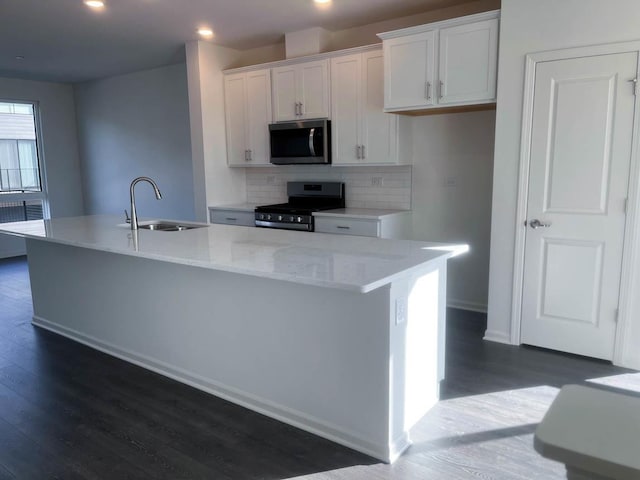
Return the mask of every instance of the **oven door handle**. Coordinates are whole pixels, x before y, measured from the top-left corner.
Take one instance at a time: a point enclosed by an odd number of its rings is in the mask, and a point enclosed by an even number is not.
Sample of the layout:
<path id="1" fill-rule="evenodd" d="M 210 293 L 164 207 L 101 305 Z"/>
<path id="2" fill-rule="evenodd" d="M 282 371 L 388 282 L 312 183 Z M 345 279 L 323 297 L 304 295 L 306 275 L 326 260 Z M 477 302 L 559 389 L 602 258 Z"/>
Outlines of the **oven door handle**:
<path id="1" fill-rule="evenodd" d="M 308 224 L 286 223 L 274 222 L 259 220 L 255 220 L 256 227 L 263 227 L 284 229 L 293 230 L 312 231 L 312 225 Z"/>
<path id="2" fill-rule="evenodd" d="M 314 146 L 315 128 L 311 128 L 310 130 L 309 137 L 309 148 L 311 156 L 315 158 L 316 154 Z"/>

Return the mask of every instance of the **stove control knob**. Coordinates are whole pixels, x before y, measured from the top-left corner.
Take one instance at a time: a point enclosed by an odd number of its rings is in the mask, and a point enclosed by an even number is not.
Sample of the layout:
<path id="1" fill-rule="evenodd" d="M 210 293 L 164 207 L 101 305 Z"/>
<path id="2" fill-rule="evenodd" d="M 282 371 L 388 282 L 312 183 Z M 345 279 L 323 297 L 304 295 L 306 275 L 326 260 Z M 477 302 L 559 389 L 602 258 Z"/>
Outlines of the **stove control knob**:
<path id="1" fill-rule="evenodd" d="M 264 214 L 259 214 L 259 218 L 260 220 L 264 220 L 265 216 Z"/>
<path id="2" fill-rule="evenodd" d="M 295 221 L 295 217 L 291 216 L 290 215 L 289 220 L 290 222 L 294 222 Z"/>
<path id="3" fill-rule="evenodd" d="M 278 216 L 278 221 L 282 221 L 283 220 L 283 216 L 281 215 Z"/>
<path id="4" fill-rule="evenodd" d="M 298 216 L 296 220 L 297 220 L 298 223 L 301 223 L 302 221 L 302 217 Z"/>
<path id="5" fill-rule="evenodd" d="M 272 218 L 272 217 L 269 213 L 267 216 L 267 220 L 271 220 Z"/>

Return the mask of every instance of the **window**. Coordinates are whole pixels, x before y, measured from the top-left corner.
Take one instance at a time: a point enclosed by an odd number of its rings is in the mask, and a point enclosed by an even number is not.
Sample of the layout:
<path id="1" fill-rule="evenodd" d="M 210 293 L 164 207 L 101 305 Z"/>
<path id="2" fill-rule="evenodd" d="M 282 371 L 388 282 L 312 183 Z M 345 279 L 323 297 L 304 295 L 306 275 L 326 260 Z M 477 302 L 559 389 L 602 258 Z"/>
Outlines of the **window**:
<path id="1" fill-rule="evenodd" d="M 46 204 L 46 193 L 43 187 L 38 148 L 38 133 L 36 129 L 36 109 L 34 104 L 19 102 L 0 102 L 0 223 L 36 219 L 42 219 Z"/>

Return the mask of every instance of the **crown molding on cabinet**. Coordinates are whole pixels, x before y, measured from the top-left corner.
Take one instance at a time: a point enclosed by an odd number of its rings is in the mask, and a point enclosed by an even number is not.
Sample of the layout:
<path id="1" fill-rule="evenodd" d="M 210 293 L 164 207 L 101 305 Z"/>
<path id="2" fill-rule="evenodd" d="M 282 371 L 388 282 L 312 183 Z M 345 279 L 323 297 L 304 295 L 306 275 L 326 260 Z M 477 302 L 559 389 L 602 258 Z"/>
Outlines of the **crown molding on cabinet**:
<path id="1" fill-rule="evenodd" d="M 500 10 L 491 10 L 493 11 L 484 12 L 476 14 L 453 18 L 431 23 L 376 34 L 380 39 L 385 40 L 421 33 L 445 27 L 451 27 L 486 20 L 494 19 L 500 17 Z"/>

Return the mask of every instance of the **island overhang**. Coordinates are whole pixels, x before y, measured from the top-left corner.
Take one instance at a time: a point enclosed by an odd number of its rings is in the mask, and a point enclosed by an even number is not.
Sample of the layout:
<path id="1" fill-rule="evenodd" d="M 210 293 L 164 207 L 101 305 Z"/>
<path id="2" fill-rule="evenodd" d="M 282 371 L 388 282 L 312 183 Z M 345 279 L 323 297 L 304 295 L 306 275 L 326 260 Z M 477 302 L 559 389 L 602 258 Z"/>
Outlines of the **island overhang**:
<path id="1" fill-rule="evenodd" d="M 438 399 L 438 386 L 444 375 L 446 260 L 467 248 L 461 246 L 214 225 L 182 232 L 130 231 L 113 216 L 93 216 L 0 225 L 0 232 L 26 237 L 34 307 L 33 323 L 134 363 L 391 463 L 410 444 L 409 430 Z"/>

